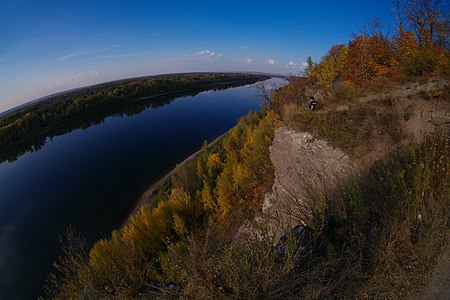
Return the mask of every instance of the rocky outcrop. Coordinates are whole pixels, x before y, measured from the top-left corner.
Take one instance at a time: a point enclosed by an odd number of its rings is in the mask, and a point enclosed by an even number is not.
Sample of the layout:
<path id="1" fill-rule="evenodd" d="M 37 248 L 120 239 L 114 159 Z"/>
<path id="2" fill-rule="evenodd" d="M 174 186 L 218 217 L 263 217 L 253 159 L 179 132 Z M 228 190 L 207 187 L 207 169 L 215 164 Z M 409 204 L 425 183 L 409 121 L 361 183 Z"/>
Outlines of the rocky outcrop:
<path id="1" fill-rule="evenodd" d="M 266 216 L 270 234 L 274 237 L 278 238 L 299 224 L 304 224 L 309 215 L 310 209 L 313 201 L 322 195 L 325 190 L 348 176 L 352 169 L 350 158 L 340 150 L 332 147 L 324 140 L 317 139 L 307 132 L 297 132 L 284 127 L 276 130 L 272 146 L 270 148 L 270 157 L 275 169 L 275 177 L 272 191 L 266 194 L 262 213 Z"/>

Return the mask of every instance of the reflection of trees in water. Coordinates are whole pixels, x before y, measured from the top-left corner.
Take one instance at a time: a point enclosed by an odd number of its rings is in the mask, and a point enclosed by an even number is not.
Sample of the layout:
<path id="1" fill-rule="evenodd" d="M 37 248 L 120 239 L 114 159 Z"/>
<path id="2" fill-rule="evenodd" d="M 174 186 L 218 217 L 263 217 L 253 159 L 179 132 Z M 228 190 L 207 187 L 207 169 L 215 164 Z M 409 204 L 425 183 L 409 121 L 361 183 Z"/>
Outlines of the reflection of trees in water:
<path id="1" fill-rule="evenodd" d="M 204 91 L 219 91 L 244 85 L 242 83 L 228 84 L 213 88 L 209 87 L 199 88 L 183 92 L 177 92 L 162 96 L 149 98 L 144 100 L 138 99 L 137 100 L 119 104 L 85 113 L 76 118 L 65 122 L 40 134 L 28 137 L 11 147 L 9 147 L 5 150 L 0 152 L 0 163 L 6 161 L 13 162 L 27 152 L 37 152 L 50 140 L 55 137 L 69 133 L 77 129 L 86 129 L 92 126 L 103 123 L 106 118 L 111 116 L 115 117 L 132 116 L 140 113 L 149 108 L 157 108 L 170 103 L 177 98 L 189 96 L 195 96 Z"/>

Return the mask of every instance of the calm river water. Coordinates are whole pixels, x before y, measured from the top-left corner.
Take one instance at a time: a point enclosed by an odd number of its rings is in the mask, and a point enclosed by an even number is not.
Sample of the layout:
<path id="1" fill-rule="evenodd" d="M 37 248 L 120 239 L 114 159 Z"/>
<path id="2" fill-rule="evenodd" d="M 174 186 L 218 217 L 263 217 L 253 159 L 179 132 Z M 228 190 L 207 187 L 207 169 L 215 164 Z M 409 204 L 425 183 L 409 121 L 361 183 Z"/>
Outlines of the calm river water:
<path id="1" fill-rule="evenodd" d="M 103 118 L 97 125 L 82 126 L 66 134 L 47 139 L 45 144 L 39 151 L 26 153 L 13 162 L 0 163 L 0 299 L 33 299 L 42 294 L 42 287 L 45 277 L 52 269 L 51 265 L 60 253 L 59 236 L 64 235 L 65 229 L 70 225 L 90 242 L 106 236 L 122 222 L 132 209 L 141 194 L 149 184 L 157 180 L 188 156 L 199 149 L 204 140 L 211 141 L 235 125 L 239 118 L 251 110 L 259 110 L 261 104 L 254 86 L 246 86 L 217 91 L 202 92 L 194 96 L 180 97 L 169 103 L 157 108 L 148 107 L 130 112 L 117 114 Z"/>

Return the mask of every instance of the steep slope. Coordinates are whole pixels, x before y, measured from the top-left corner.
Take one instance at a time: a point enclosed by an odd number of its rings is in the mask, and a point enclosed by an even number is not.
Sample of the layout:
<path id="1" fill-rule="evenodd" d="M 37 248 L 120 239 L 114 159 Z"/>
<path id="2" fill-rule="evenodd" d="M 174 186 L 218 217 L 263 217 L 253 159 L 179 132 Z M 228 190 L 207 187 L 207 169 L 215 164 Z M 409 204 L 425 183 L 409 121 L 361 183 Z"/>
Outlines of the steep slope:
<path id="1" fill-rule="evenodd" d="M 275 136 L 270 151 L 270 158 L 275 168 L 275 177 L 271 193 L 266 194 L 263 210 L 270 218 L 268 226 L 274 236 L 281 236 L 288 228 L 292 228 L 299 224 L 305 224 L 311 216 L 311 207 L 314 203 L 329 186 L 337 184 L 345 179 L 352 170 L 352 163 L 349 157 L 341 150 L 330 146 L 325 140 L 314 138 L 310 133 L 294 131 L 285 127 L 281 127 L 275 131 Z"/>
<path id="2" fill-rule="evenodd" d="M 368 173 L 377 162 L 390 160 L 396 165 L 395 157 L 402 151 L 407 151 L 412 142 L 419 143 L 435 131 L 440 132 L 448 142 L 450 127 L 450 113 L 449 82 L 441 79 L 434 79 L 423 83 L 410 83 L 390 91 L 363 97 L 353 102 L 326 106 L 322 111 L 314 112 L 305 111 L 301 105 L 290 105 L 285 113 L 285 122 L 288 126 L 277 129 L 270 150 L 270 156 L 275 172 L 275 178 L 271 193 L 266 194 L 262 212 L 270 233 L 275 241 L 298 224 L 309 225 L 315 213 L 321 210 L 328 213 L 334 209 L 321 207 L 323 198 L 333 198 L 329 193 L 340 189 L 340 185 L 357 180 L 367 180 L 363 175 Z M 430 213 L 433 209 L 422 203 L 419 212 L 414 212 L 419 216 L 413 228 L 406 228 L 408 221 L 391 228 L 393 235 L 407 234 L 406 239 L 402 241 L 381 237 L 387 243 L 385 250 L 389 257 L 377 254 L 373 256 L 380 260 L 398 259 L 407 252 L 416 257 L 407 259 L 414 261 L 420 257 L 430 259 L 432 263 L 416 262 L 404 272 L 405 279 L 396 280 L 395 284 L 402 285 L 402 280 L 415 279 L 410 283 L 405 283 L 401 290 L 391 292 L 383 281 L 390 276 L 402 271 L 401 264 L 397 269 L 391 266 L 387 268 L 393 273 L 369 282 L 361 297 L 392 297 L 400 295 L 417 299 L 447 299 L 449 294 L 448 287 L 445 283 L 450 275 L 448 265 L 448 244 L 441 249 L 447 249 L 436 265 L 436 271 L 429 267 L 436 262 L 435 253 L 414 245 L 417 232 L 421 223 L 421 210 Z M 354 139 L 345 140 L 346 136 L 332 131 L 333 126 L 345 128 L 354 135 Z M 392 211 L 393 215 L 407 216 L 410 204 L 404 203 L 404 211 Z M 370 232 L 378 240 L 380 225 L 371 225 Z M 418 168 L 415 174 L 418 178 L 429 176 L 424 169 Z M 441 157 L 436 166 L 443 164 L 445 174 L 445 158 Z M 427 230 L 434 230 L 434 225 L 427 225 Z M 401 168 L 397 176 L 403 176 L 404 172 Z M 395 183 L 394 188 L 400 189 L 399 183 Z M 408 290 L 404 287 L 411 285 L 416 285 Z M 430 238 L 430 243 L 440 243 Z M 417 273 L 423 272 L 421 277 L 416 277 Z M 432 143 L 428 149 L 434 149 Z M 417 150 L 410 150 L 413 155 Z M 410 245 L 401 246 L 402 242 Z M 426 164 L 425 160 L 419 166 Z M 417 181 L 418 186 L 423 182 Z"/>

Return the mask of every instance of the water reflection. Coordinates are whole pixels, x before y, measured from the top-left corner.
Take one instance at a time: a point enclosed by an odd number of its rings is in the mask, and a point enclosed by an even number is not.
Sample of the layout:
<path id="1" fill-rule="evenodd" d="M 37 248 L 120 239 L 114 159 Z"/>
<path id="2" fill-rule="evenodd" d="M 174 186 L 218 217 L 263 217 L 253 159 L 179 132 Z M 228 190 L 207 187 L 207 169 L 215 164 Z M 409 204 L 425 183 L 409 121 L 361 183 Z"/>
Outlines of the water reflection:
<path id="1" fill-rule="evenodd" d="M 197 88 L 199 89 L 183 92 L 173 93 L 169 95 L 154 97 L 147 99 L 139 99 L 135 101 L 121 103 L 117 105 L 87 113 L 75 119 L 65 123 L 59 126 L 46 131 L 42 134 L 30 137 L 13 146 L 6 149 L 0 149 L 0 164 L 5 161 L 14 162 L 21 156 L 28 152 L 34 152 L 38 151 L 50 140 L 55 137 L 69 133 L 77 129 L 86 129 L 92 126 L 100 124 L 109 116 L 117 117 L 128 116 L 132 116 L 141 112 L 149 108 L 157 108 L 170 103 L 175 99 L 187 96 L 194 96 L 205 91 L 211 93 L 239 86 L 241 84 L 227 84 L 213 89 L 207 88 Z"/>
<path id="2" fill-rule="evenodd" d="M 211 93 L 205 93 L 201 90 L 186 94 L 178 94 L 147 101 L 141 101 L 96 112 L 30 141 L 11 156 L 17 160 L 0 164 L 0 299 L 33 299 L 40 295 L 44 278 L 51 270 L 51 264 L 60 253 L 59 238 L 70 224 L 91 243 L 109 234 L 113 228 L 117 228 L 133 208 L 138 198 L 150 183 L 156 181 L 192 153 L 199 149 L 204 140 L 212 140 L 236 124 L 238 118 L 251 110 L 259 110 L 261 103 L 254 88 L 242 87 L 231 88 L 223 87 Z"/>

